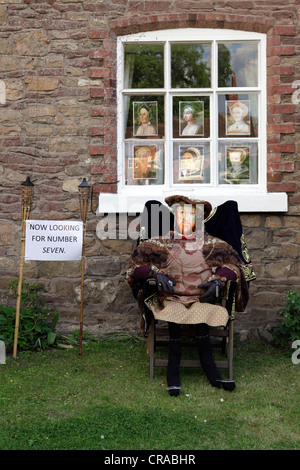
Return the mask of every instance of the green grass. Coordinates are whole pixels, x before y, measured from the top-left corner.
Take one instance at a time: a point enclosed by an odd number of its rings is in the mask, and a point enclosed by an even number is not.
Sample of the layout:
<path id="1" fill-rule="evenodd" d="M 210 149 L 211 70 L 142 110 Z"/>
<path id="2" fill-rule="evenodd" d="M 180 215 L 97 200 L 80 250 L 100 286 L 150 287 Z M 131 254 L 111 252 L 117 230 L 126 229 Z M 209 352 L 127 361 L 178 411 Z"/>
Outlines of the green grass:
<path id="1" fill-rule="evenodd" d="M 52 350 L 36 353 L 19 353 L 17 360 L 8 357 L 6 365 L 0 366 L 0 450 L 171 450 L 240 449 L 291 450 L 300 448 L 299 391 L 299 379 L 300 365 L 294 365 L 291 360 L 291 353 L 256 344 L 235 345 L 234 370 L 237 388 L 231 393 L 211 387 L 200 369 L 183 369 L 181 373 L 182 383 L 182 394 L 176 398 L 171 398 L 166 391 L 166 368 L 156 368 L 154 379 L 149 379 L 149 362 L 144 341 L 133 339 L 126 341 L 104 341 L 90 342 L 84 345 L 82 355 L 78 356 L 78 350 Z"/>

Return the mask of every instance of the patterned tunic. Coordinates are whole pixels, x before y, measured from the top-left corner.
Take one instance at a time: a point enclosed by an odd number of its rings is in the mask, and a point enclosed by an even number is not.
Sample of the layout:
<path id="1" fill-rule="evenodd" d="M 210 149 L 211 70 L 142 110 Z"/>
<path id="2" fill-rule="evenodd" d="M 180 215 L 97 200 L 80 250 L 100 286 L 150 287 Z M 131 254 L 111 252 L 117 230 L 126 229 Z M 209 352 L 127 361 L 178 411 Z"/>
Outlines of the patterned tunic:
<path id="1" fill-rule="evenodd" d="M 205 261 L 201 247 L 197 241 L 185 240 L 176 240 L 169 252 L 166 268 L 169 276 L 175 283 L 172 295 L 163 296 L 159 301 L 150 306 L 155 318 L 155 319 L 169 321 L 181 324 L 190 324 L 205 323 L 211 326 L 226 326 L 228 319 L 228 314 L 226 309 L 222 306 L 199 302 L 199 297 L 205 291 L 197 286 L 208 282 L 213 273 L 211 269 Z"/>

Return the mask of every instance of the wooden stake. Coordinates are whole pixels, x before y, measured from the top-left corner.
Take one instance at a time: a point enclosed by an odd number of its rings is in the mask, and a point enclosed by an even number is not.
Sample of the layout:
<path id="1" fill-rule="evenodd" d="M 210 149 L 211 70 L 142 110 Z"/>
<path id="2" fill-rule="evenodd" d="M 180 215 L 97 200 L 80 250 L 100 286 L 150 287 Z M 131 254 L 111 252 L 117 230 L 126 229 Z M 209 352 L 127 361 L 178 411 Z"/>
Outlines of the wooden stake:
<path id="1" fill-rule="evenodd" d="M 84 292 L 84 282 L 85 262 L 85 225 L 84 223 L 83 230 L 83 237 L 82 248 L 81 269 L 81 296 L 80 317 L 80 330 L 79 351 L 80 356 L 82 353 L 82 345 L 83 325 L 83 312 Z"/>
<path id="2" fill-rule="evenodd" d="M 84 178 L 81 184 L 78 186 L 79 190 L 79 198 L 80 204 L 81 218 L 83 222 L 83 236 L 82 247 L 81 270 L 81 296 L 80 319 L 80 327 L 79 350 L 79 355 L 83 354 L 82 353 L 82 346 L 83 324 L 83 313 L 84 291 L 84 282 L 85 260 L 85 241 L 86 223 L 88 208 L 88 204 L 90 193 L 90 187 L 85 178 Z"/>
<path id="3" fill-rule="evenodd" d="M 21 247 L 19 269 L 19 273 L 17 295 L 16 309 L 15 326 L 15 330 L 13 350 L 13 358 L 16 359 L 17 355 L 18 336 L 19 332 L 20 314 L 20 308 L 22 287 L 23 271 L 24 264 L 25 246 L 26 221 L 30 216 L 33 185 L 28 176 L 26 180 L 22 185 L 22 230 Z"/>

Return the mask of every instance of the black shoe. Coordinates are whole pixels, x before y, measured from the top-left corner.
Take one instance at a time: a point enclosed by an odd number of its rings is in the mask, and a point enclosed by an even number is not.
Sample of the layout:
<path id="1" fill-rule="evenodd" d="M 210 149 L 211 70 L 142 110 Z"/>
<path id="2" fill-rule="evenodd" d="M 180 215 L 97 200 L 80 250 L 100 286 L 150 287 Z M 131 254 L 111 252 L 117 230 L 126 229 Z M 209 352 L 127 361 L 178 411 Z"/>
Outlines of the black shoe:
<path id="1" fill-rule="evenodd" d="M 234 390 L 236 386 L 234 381 L 233 380 L 225 379 L 226 380 L 221 379 L 219 380 L 217 380 L 217 381 L 224 390 L 228 391 L 232 391 Z"/>
<path id="2" fill-rule="evenodd" d="M 169 391 L 169 395 L 172 396 L 176 397 L 179 396 L 180 392 L 180 387 L 172 386 L 171 386 L 166 389 Z"/>

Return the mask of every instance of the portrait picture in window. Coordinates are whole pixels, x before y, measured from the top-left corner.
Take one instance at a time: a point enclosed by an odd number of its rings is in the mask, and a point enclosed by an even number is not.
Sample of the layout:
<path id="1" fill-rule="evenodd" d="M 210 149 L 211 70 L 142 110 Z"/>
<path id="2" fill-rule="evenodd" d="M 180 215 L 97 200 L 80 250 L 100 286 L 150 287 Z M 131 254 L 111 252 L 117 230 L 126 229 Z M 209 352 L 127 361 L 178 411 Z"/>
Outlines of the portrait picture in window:
<path id="1" fill-rule="evenodd" d="M 157 101 L 148 101 L 146 102 L 133 102 L 133 136 L 156 136 L 158 133 L 158 108 Z"/>
<path id="2" fill-rule="evenodd" d="M 191 147 L 183 146 L 179 146 L 179 180 L 184 181 L 192 180 L 196 180 L 201 181 L 203 178 L 204 151 L 203 146 L 195 146 Z"/>
<path id="3" fill-rule="evenodd" d="M 204 136 L 204 101 L 180 101 L 179 104 L 179 117 L 180 115 L 179 124 L 179 135 L 182 136 Z"/>
<path id="4" fill-rule="evenodd" d="M 148 145 L 138 146 L 134 145 L 133 148 L 133 179 L 141 181 L 141 180 L 156 180 L 158 176 L 158 170 L 160 169 L 159 154 L 156 145 Z M 144 184 L 148 184 L 145 181 Z"/>
<path id="5" fill-rule="evenodd" d="M 250 135 L 250 100 L 237 100 L 233 101 L 225 101 L 226 126 L 226 134 L 231 136 L 238 135 Z"/>
<path id="6" fill-rule="evenodd" d="M 250 166 L 249 151 L 249 147 L 226 147 L 226 151 L 225 174 L 225 181 L 229 183 L 250 183 Z"/>

